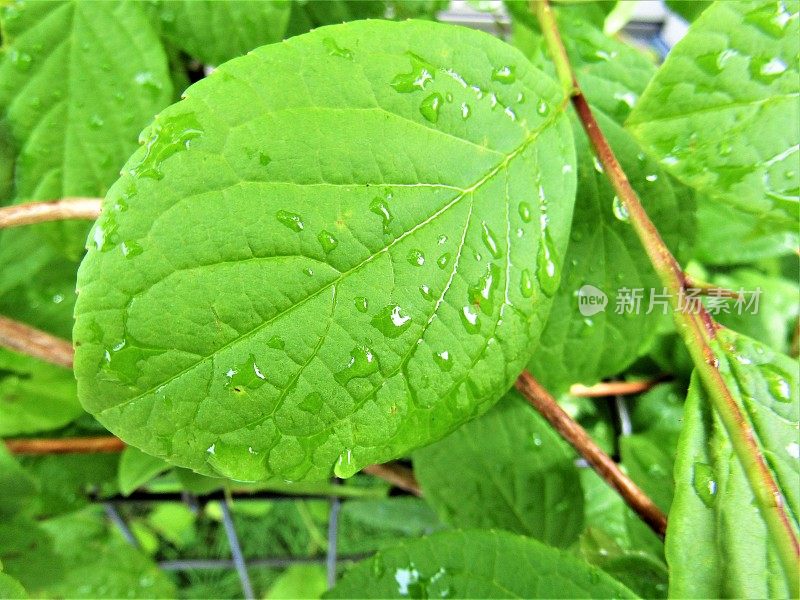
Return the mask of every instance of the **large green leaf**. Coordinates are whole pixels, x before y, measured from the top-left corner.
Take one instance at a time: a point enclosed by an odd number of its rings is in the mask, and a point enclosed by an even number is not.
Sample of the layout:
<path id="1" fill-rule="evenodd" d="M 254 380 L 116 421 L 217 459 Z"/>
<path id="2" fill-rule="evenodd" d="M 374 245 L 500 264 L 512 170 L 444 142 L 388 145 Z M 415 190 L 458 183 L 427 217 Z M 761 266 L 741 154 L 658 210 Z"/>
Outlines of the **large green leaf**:
<path id="1" fill-rule="evenodd" d="M 754 598 L 787 597 L 789 593 L 777 554 L 754 499 L 752 491 L 720 420 L 710 409 L 710 401 L 695 377 L 687 399 L 675 473 L 676 490 L 668 523 L 666 549 L 670 570 L 670 596 L 675 597 L 741 597 Z M 800 512 L 800 462 L 797 430 L 800 417 L 797 363 L 789 357 L 775 353 L 759 343 L 724 330 L 719 333 L 719 344 L 727 350 L 720 352 L 720 370 L 730 385 L 750 425 L 784 496 L 786 510 L 796 531 Z"/>
<path id="2" fill-rule="evenodd" d="M 224 1 L 204 0 L 159 0 L 158 11 L 162 23 L 161 32 L 170 42 L 193 57 L 207 64 L 216 65 L 243 54 L 259 46 L 281 40 L 285 32 L 290 13 L 290 2 L 286 0 L 228 0 Z"/>
<path id="3" fill-rule="evenodd" d="M 0 67 L 0 106 L 19 151 L 16 172 L 16 193 L 19 199 L 51 199 L 65 196 L 102 195 L 114 181 L 123 162 L 136 147 L 136 135 L 153 115 L 170 101 L 172 91 L 165 54 L 139 3 L 115 0 L 106 2 L 84 2 L 68 0 L 63 2 L 10 2 L 0 9 L 4 45 Z"/>
<path id="4" fill-rule="evenodd" d="M 445 439 L 414 453 L 414 471 L 422 487 L 425 497 L 437 510 L 445 521 L 456 527 L 498 528 L 533 536 L 550 545 L 566 547 L 576 540 L 583 526 L 583 497 L 578 472 L 574 464 L 574 452 L 552 429 L 544 418 L 531 409 L 518 393 L 510 392 L 501 402 L 485 415 L 462 426 Z"/>
<path id="5" fill-rule="evenodd" d="M 240 480 L 348 477 L 367 464 L 386 461 L 443 436 L 498 401 L 529 358 L 557 287 L 574 195 L 574 159 L 571 134 L 557 86 L 511 47 L 483 33 L 432 23 L 375 21 L 324 28 L 230 61 L 186 92 L 186 99 L 160 114 L 106 200 L 79 275 L 74 336 L 79 397 L 86 408 L 114 433 L 150 454 L 206 474 L 220 474 Z"/>
<path id="6" fill-rule="evenodd" d="M 35 433 L 60 428 L 78 417 L 83 411 L 78 401 L 75 383 L 71 371 L 36 359 L 0 348 L 0 436 L 6 437 L 14 435 Z"/>
<path id="7" fill-rule="evenodd" d="M 397 546 L 383 550 L 347 572 L 337 585 L 325 596 L 329 598 L 630 598 L 635 597 L 627 588 L 598 569 L 569 554 L 547 546 L 529 538 L 505 532 L 472 530 L 443 532 L 425 538 L 401 543 Z"/>
<path id="8" fill-rule="evenodd" d="M 630 129 L 648 151 L 658 158 L 667 169 L 687 184 L 741 210 L 767 216 L 779 227 L 797 231 L 800 171 L 797 167 L 800 143 L 800 75 L 797 69 L 800 50 L 800 1 L 751 0 L 735 2 L 717 1 L 692 24 L 687 35 L 672 50 L 628 120 Z"/>

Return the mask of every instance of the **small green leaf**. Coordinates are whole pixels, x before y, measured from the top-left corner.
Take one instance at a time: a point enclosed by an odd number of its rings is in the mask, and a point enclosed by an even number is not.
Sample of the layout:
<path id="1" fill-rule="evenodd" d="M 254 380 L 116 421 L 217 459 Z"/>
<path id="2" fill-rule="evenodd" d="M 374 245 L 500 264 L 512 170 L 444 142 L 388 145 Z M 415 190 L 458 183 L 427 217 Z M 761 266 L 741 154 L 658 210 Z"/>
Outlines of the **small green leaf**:
<path id="1" fill-rule="evenodd" d="M 121 454 L 118 473 L 118 484 L 122 495 L 128 495 L 155 477 L 171 467 L 161 459 L 146 454 L 136 448 L 128 447 Z"/>
<path id="2" fill-rule="evenodd" d="M 207 0 L 161 0 L 156 4 L 161 23 L 161 33 L 176 47 L 205 64 L 218 65 L 232 58 L 242 55 L 259 46 L 283 39 L 290 15 L 290 2 L 286 0 L 229 0 L 222 2 Z"/>
<path id="3" fill-rule="evenodd" d="M 79 395 L 84 406 L 112 431 L 143 451 L 204 474 L 248 481 L 276 478 L 295 480 L 350 476 L 368 464 L 387 461 L 441 437 L 494 405 L 527 361 L 558 282 L 574 193 L 573 142 L 557 86 L 512 48 L 485 34 L 434 23 L 369 21 L 324 28 L 233 60 L 185 92 L 186 98 L 158 116 L 107 198 L 79 275 L 74 337 Z M 504 67 L 515 72 L 515 81 L 495 81 L 491 74 Z M 524 203 L 533 212 L 526 219 L 519 210 Z M 127 197 L 129 210 L 115 210 Z"/>
<path id="4" fill-rule="evenodd" d="M 789 595 L 781 565 L 761 514 L 755 505 L 752 491 L 720 420 L 709 408 L 709 400 L 695 377 L 688 396 L 675 471 L 676 492 L 668 522 L 666 553 L 670 568 L 670 596 L 678 597 L 784 597 Z M 718 334 L 720 369 L 754 433 L 785 500 L 785 509 L 796 531 L 800 512 L 800 467 L 797 428 L 800 417 L 797 362 L 747 338 L 722 330 Z"/>
<path id="5" fill-rule="evenodd" d="M 266 600 L 287 600 L 303 598 L 308 600 L 320 598 L 324 592 L 328 589 L 325 568 L 320 565 L 293 565 L 284 571 L 269 588 L 265 596 Z"/>
<path id="6" fill-rule="evenodd" d="M 471 530 L 467 531 L 447 531 L 385 549 L 348 571 L 334 588 L 326 594 L 326 598 L 512 598 L 596 598 L 601 597 L 636 598 L 627 588 L 600 570 L 571 555 L 522 536 L 500 531 Z"/>
<path id="7" fill-rule="evenodd" d="M 456 527 L 498 528 L 532 536 L 550 545 L 566 547 L 576 540 L 583 526 L 583 496 L 572 450 L 552 429 L 544 419 L 529 407 L 518 393 L 511 391 L 501 402 L 485 415 L 462 426 L 443 440 L 414 453 L 414 471 L 423 489 L 425 499 L 435 507 L 444 521 Z"/>
<path id="8" fill-rule="evenodd" d="M 16 599 L 27 598 L 29 597 L 23 586 L 15 579 L 4 573 L 0 572 L 0 598 L 12 598 Z"/>
<path id="9" fill-rule="evenodd" d="M 74 378 L 69 370 L 41 361 L 37 359 L 0 348 L 0 436 L 4 437 L 48 431 L 62 427 L 81 415 L 83 411 L 78 401 Z"/>
<path id="10" fill-rule="evenodd" d="M 628 120 L 629 128 L 647 150 L 680 180 L 721 202 L 771 221 L 775 227 L 797 232 L 800 177 L 797 152 L 800 146 L 800 77 L 797 58 L 800 51 L 799 1 L 752 0 L 737 2 L 716 1 L 691 26 L 688 34 L 673 48 Z"/>

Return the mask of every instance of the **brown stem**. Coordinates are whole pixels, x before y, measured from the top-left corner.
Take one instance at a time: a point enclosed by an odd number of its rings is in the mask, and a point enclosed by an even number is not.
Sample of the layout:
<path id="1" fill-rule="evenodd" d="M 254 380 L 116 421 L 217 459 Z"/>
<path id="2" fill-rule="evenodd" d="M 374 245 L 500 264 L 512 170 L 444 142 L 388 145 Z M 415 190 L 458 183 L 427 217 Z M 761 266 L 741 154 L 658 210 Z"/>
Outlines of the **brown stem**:
<path id="1" fill-rule="evenodd" d="M 9 451 L 15 454 L 32 455 L 72 454 L 114 453 L 123 451 L 126 445 L 118 438 L 110 436 L 58 438 L 55 439 L 33 438 L 6 439 L 4 441 Z"/>
<path id="2" fill-rule="evenodd" d="M 617 465 L 591 438 L 583 428 L 567 414 L 531 374 L 524 370 L 515 383 L 515 387 L 526 399 L 551 425 L 587 462 L 611 487 L 615 489 L 629 506 L 650 526 L 653 531 L 663 539 L 667 523 L 666 516 L 654 503 Z"/>
<path id="3" fill-rule="evenodd" d="M 72 368 L 73 350 L 71 343 L 67 341 L 19 322 L 0 316 L 0 346 L 67 368 Z"/>
<path id="4" fill-rule="evenodd" d="M 68 220 L 94 220 L 100 215 L 102 199 L 92 198 L 72 197 L 59 200 L 24 203 L 0 208 L 0 229 L 4 228 L 49 221 Z"/>
<path id="5" fill-rule="evenodd" d="M 725 297 L 726 298 L 737 299 L 740 297 L 740 293 L 733 290 L 721 287 L 715 285 L 695 278 L 685 274 L 684 277 L 684 284 L 687 291 L 695 290 L 698 295 L 707 296 Z"/>
<path id="6" fill-rule="evenodd" d="M 569 390 L 569 394 L 573 396 L 590 398 L 623 395 L 632 395 L 644 392 L 652 388 L 660 382 L 665 380 L 667 376 L 662 376 L 656 378 L 647 380 L 625 381 L 616 381 L 602 382 L 591 386 L 587 386 L 580 384 L 573 384 Z"/>
<path id="7" fill-rule="evenodd" d="M 422 496 L 422 491 L 411 469 L 402 465 L 395 463 L 387 463 L 385 464 L 377 464 L 368 466 L 363 469 L 364 472 L 382 479 L 388 482 L 398 488 L 408 492 L 416 496 Z"/>

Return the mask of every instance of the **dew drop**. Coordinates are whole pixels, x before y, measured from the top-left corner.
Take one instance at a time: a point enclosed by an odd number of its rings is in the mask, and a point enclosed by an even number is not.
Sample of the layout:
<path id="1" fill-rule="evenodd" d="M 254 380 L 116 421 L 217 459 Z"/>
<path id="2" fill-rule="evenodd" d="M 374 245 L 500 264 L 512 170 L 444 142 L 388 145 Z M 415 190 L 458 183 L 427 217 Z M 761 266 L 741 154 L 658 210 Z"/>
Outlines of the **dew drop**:
<path id="1" fill-rule="evenodd" d="M 121 253 L 127 258 L 132 258 L 139 255 L 143 252 L 142 246 L 138 242 L 132 240 L 124 241 L 120 244 Z"/>
<path id="2" fill-rule="evenodd" d="M 427 300 L 429 300 L 433 299 L 433 295 L 429 286 L 425 284 L 424 284 L 419 287 L 421 295 Z"/>
<path id="3" fill-rule="evenodd" d="M 337 238 L 332 234 L 326 230 L 321 230 L 317 237 L 317 238 L 325 253 L 329 253 L 335 249 L 338 244 Z"/>
<path id="4" fill-rule="evenodd" d="M 790 376 L 781 369 L 773 365 L 767 364 L 759 365 L 759 369 L 767 384 L 771 396 L 776 400 L 783 403 L 788 403 L 792 402 L 792 391 L 790 383 Z"/>
<path id="5" fill-rule="evenodd" d="M 410 327 L 411 323 L 411 316 L 407 314 L 397 304 L 390 304 L 381 309 L 373 318 L 371 321 L 372 326 L 376 328 L 387 337 L 392 338 L 398 337 Z"/>
<path id="6" fill-rule="evenodd" d="M 389 227 L 393 219 L 388 203 L 388 199 L 391 199 L 391 194 L 386 197 L 377 197 L 372 200 L 369 207 L 371 212 L 379 216 L 382 220 L 384 233 L 389 233 Z"/>
<path id="7" fill-rule="evenodd" d="M 599 173 L 604 173 L 604 169 L 602 165 L 597 156 L 593 155 L 593 159 L 594 169 Z"/>
<path id="8" fill-rule="evenodd" d="M 256 363 L 255 356 L 251 353 L 244 362 L 230 369 L 226 373 L 226 378 L 225 387 L 238 394 L 244 393 L 258 389 L 265 383 L 266 378 Z"/>
<path id="9" fill-rule="evenodd" d="M 501 275 L 501 270 L 496 264 L 492 263 L 487 266 L 487 270 L 479 279 L 476 284 L 470 287 L 468 291 L 469 299 L 472 304 L 479 307 L 484 314 L 491 315 L 494 308 L 494 296 L 499 284 Z"/>
<path id="10" fill-rule="evenodd" d="M 532 218 L 532 213 L 530 204 L 526 202 L 520 202 L 518 208 L 519 214 L 521 218 L 525 223 L 529 223 Z"/>
<path id="11" fill-rule="evenodd" d="M 612 211 L 615 217 L 619 220 L 623 222 L 630 222 L 630 215 L 627 209 L 622 201 L 619 197 L 615 195 L 612 202 Z"/>
<path id="12" fill-rule="evenodd" d="M 485 246 L 490 252 L 494 258 L 499 258 L 503 255 L 499 248 L 493 233 L 486 223 L 482 221 L 482 239 Z"/>
<path id="13" fill-rule="evenodd" d="M 329 55 L 343 58 L 352 61 L 354 57 L 353 53 L 350 49 L 339 47 L 334 39 L 329 37 L 323 38 L 323 44 Z"/>
<path id="14" fill-rule="evenodd" d="M 347 449 L 338 458 L 334 466 L 334 474 L 341 479 L 346 479 L 353 476 L 358 470 L 357 465 L 353 462 L 352 451 L 353 450 Z"/>
<path id="15" fill-rule="evenodd" d="M 368 298 L 361 296 L 357 296 L 359 297 L 355 297 L 354 302 L 355 307 L 358 311 L 362 313 L 366 313 L 368 309 Z"/>
<path id="16" fill-rule="evenodd" d="M 300 215 L 284 210 L 279 210 L 276 214 L 277 220 L 285 226 L 293 231 L 298 232 L 302 231 L 304 228 L 304 224 Z"/>
<path id="17" fill-rule="evenodd" d="M 414 266 L 421 266 L 425 264 L 425 259 L 424 255 L 421 251 L 416 249 L 411 249 L 408 255 L 407 259 L 410 264 Z"/>
<path id="18" fill-rule="evenodd" d="M 132 175 L 160 180 L 164 177 L 162 166 L 163 162 L 178 153 L 189 149 L 192 141 L 203 134 L 203 129 L 194 113 L 183 113 L 161 120 L 157 117 L 153 123 L 143 134 L 145 141 L 145 153 L 141 161 L 129 171 Z"/>
<path id="19" fill-rule="evenodd" d="M 543 100 L 541 100 L 537 105 L 537 112 L 540 116 L 544 116 L 548 114 L 550 108 L 547 102 Z"/>
<path id="20" fill-rule="evenodd" d="M 396 91 L 403 93 L 408 93 L 420 90 L 424 90 L 427 84 L 434 79 L 435 69 L 426 61 L 420 57 L 408 51 L 407 55 L 411 62 L 411 68 L 410 72 L 397 75 L 390 84 Z"/>
<path id="21" fill-rule="evenodd" d="M 432 123 L 436 123 L 439 118 L 440 109 L 443 102 L 442 95 L 437 92 L 434 92 L 428 96 L 421 102 L 419 110 L 425 119 Z"/>
<path id="22" fill-rule="evenodd" d="M 715 501 L 717 490 L 717 483 L 714 477 L 714 473 L 712 467 L 705 463 L 695 462 L 693 466 L 693 486 L 698 496 L 707 508 L 711 508 Z"/>
<path id="23" fill-rule="evenodd" d="M 447 372 L 451 370 L 453 365 L 450 356 L 449 352 L 447 350 L 439 352 L 434 352 L 433 357 L 434 361 L 442 371 Z"/>
<path id="24" fill-rule="evenodd" d="M 543 227 L 541 233 L 541 240 L 537 254 L 537 279 L 542 290 L 548 297 L 552 297 L 558 289 L 559 281 L 559 275 L 557 267 L 556 253 L 554 244 L 547 228 Z"/>
<path id="25" fill-rule="evenodd" d="M 440 269 L 445 269 L 449 263 L 451 259 L 451 253 L 445 253 L 439 256 L 437 260 L 437 264 Z"/>
<path id="26" fill-rule="evenodd" d="M 477 333 L 480 327 L 478 321 L 478 315 L 473 306 L 471 304 L 463 307 L 461 314 L 462 323 L 465 329 L 469 333 Z"/>
<path id="27" fill-rule="evenodd" d="M 508 65 L 510 66 L 502 66 L 495 69 L 492 73 L 492 80 L 497 81 L 504 84 L 508 84 L 512 83 L 516 80 L 515 67 Z"/>
<path id="28" fill-rule="evenodd" d="M 364 378 L 376 373 L 379 369 L 379 364 L 377 358 L 372 350 L 366 346 L 359 346 L 350 351 L 351 358 L 345 368 L 335 374 L 335 378 L 340 385 L 344 385 L 355 378 Z"/>
<path id="29" fill-rule="evenodd" d="M 529 298 L 533 295 L 534 288 L 531 274 L 529 270 L 526 268 L 521 271 L 520 286 L 520 291 L 524 297 Z"/>
<path id="30" fill-rule="evenodd" d="M 464 102 L 462 102 L 461 107 L 460 105 L 462 120 L 466 120 L 469 118 L 471 111 L 470 107 Z"/>

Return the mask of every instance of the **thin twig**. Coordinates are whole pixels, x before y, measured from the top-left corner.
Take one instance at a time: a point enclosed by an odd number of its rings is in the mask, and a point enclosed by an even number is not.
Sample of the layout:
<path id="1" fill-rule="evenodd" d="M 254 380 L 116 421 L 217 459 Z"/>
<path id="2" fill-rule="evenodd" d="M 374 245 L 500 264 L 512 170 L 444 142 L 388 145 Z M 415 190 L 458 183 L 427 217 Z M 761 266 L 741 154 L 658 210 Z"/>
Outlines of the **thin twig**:
<path id="1" fill-rule="evenodd" d="M 582 384 L 574 384 L 570 386 L 569 393 L 571 396 L 592 398 L 612 396 L 633 395 L 645 392 L 666 379 L 666 377 L 658 377 L 653 379 L 628 381 L 617 381 L 601 382 L 590 386 L 586 386 Z"/>
<path id="2" fill-rule="evenodd" d="M 9 451 L 14 454 L 31 455 L 73 454 L 114 453 L 123 451 L 126 445 L 118 438 L 111 436 L 98 436 L 94 437 L 52 438 L 29 438 L 7 439 L 3 440 Z"/>
<path id="3" fill-rule="evenodd" d="M 67 341 L 25 324 L 5 317 L 0 316 L 0 346 L 67 368 L 72 368 L 73 350 L 71 343 Z"/>
<path id="4" fill-rule="evenodd" d="M 94 220 L 100 215 L 102 199 L 96 198 L 70 197 L 58 200 L 24 203 L 0 208 L 0 229 L 4 228 L 51 221 L 68 220 Z"/>
<path id="5" fill-rule="evenodd" d="M 693 303 L 690 311 L 681 305 L 688 287 L 686 276 L 666 245 L 642 205 L 598 124 L 586 99 L 581 92 L 564 46 L 556 20 L 548 0 L 531 0 L 531 7 L 540 23 L 560 81 L 566 92 L 570 95 L 573 106 L 609 181 L 630 217 L 630 221 L 663 285 L 668 289 L 677 329 L 682 336 L 698 373 L 714 408 L 719 415 L 753 492 L 756 504 L 764 519 L 783 566 L 791 594 L 797 596 L 800 579 L 800 543 L 787 513 L 783 496 L 772 473 L 767 465 L 752 428 L 718 368 L 720 362 L 713 348 L 717 331 L 720 327 L 700 302 Z"/>
<path id="6" fill-rule="evenodd" d="M 525 370 L 516 381 L 515 387 L 526 399 L 552 426 L 564 439 L 570 443 L 587 462 L 607 483 L 617 491 L 624 500 L 656 534 L 663 538 L 666 530 L 666 516 L 655 504 L 617 465 L 591 438 L 584 429 L 563 410 L 554 398 Z"/>

